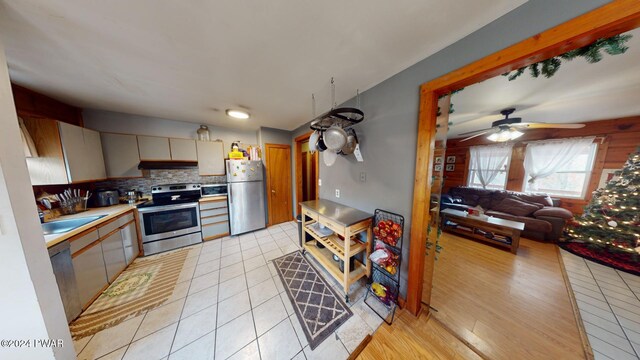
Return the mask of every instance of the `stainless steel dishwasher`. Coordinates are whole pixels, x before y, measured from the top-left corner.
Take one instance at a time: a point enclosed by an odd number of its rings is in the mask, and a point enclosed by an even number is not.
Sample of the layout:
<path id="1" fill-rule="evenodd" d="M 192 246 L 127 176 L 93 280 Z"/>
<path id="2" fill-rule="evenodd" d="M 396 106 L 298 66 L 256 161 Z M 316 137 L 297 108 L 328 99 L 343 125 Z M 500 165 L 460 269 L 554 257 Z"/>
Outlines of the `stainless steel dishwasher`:
<path id="1" fill-rule="evenodd" d="M 48 249 L 52 266 L 63 304 L 68 323 L 75 319 L 81 312 L 81 307 L 77 285 L 70 250 L 70 245 L 69 241 L 64 241 Z"/>

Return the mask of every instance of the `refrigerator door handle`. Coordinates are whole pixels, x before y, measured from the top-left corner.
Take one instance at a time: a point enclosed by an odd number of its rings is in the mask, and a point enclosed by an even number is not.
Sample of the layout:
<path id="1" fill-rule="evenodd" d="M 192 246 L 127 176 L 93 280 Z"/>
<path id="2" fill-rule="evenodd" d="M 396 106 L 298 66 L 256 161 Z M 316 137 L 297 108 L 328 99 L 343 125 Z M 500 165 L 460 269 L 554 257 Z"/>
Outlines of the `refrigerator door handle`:
<path id="1" fill-rule="evenodd" d="M 229 198 L 229 203 L 232 204 L 233 202 L 233 193 L 232 186 L 228 186 Z"/>

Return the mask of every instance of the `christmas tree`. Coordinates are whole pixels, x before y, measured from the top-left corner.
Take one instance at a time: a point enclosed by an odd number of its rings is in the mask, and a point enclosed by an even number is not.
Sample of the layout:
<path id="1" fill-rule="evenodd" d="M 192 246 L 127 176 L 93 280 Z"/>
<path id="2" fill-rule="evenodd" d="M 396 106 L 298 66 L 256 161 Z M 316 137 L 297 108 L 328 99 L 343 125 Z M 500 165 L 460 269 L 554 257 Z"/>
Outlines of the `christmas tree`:
<path id="1" fill-rule="evenodd" d="M 585 208 L 582 216 L 576 218 L 575 227 L 568 232 L 571 238 L 581 241 L 589 242 L 595 246 L 612 250 L 617 250 L 634 254 L 640 253 L 640 147 L 630 155 L 623 168 L 615 173 L 613 178 L 604 187 L 594 191 L 592 199 Z"/>

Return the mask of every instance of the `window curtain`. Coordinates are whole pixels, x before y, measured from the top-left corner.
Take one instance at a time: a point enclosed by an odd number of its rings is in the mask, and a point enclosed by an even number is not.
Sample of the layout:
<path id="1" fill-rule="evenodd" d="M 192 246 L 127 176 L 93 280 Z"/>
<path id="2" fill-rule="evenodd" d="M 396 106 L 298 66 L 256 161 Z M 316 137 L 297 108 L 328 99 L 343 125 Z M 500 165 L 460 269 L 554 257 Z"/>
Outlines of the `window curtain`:
<path id="1" fill-rule="evenodd" d="M 528 178 L 528 182 L 532 189 L 536 189 L 536 180 L 547 177 L 557 172 L 567 166 L 579 154 L 587 150 L 593 142 L 596 137 L 586 137 L 584 138 L 575 138 L 556 140 L 547 140 L 528 143 L 526 149 L 524 165 Z"/>
<path id="2" fill-rule="evenodd" d="M 513 144 L 503 144 L 487 146 L 474 146 L 470 147 L 470 155 L 471 159 L 470 168 L 476 170 L 477 176 L 484 189 L 489 184 L 497 177 L 501 170 L 504 170 L 506 165 L 511 157 Z"/>

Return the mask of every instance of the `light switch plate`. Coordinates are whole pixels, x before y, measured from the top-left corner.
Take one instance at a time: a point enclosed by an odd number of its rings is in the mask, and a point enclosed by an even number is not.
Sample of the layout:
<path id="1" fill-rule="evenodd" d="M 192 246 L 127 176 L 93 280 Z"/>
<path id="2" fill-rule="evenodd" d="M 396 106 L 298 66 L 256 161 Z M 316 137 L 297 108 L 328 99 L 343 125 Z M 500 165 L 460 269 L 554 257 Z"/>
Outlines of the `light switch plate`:
<path id="1" fill-rule="evenodd" d="M 336 198 L 340 198 L 340 191 L 341 190 L 337 189 L 336 188 L 335 193 Z"/>
<path id="2" fill-rule="evenodd" d="M 318 186 L 322 186 L 322 182 L 320 178 L 318 180 Z"/>
<path id="3" fill-rule="evenodd" d="M 360 175 L 360 181 L 362 182 L 366 182 L 366 174 L 365 172 L 361 172 Z"/>

